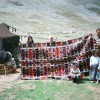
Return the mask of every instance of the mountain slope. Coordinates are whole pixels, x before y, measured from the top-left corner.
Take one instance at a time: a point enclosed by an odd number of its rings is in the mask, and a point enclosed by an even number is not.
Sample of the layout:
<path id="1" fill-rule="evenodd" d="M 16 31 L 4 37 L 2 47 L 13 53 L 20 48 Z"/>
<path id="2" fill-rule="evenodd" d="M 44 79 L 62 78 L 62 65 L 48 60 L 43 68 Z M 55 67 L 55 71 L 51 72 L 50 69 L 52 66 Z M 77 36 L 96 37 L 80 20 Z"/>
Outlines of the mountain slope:
<path id="1" fill-rule="evenodd" d="M 25 31 L 29 32 L 33 31 L 31 32 L 73 32 L 71 31 L 78 32 L 95 32 L 96 28 L 100 27 L 100 0 L 0 0 L 0 23 L 4 22 L 14 27 L 15 27 L 23 32 Z"/>

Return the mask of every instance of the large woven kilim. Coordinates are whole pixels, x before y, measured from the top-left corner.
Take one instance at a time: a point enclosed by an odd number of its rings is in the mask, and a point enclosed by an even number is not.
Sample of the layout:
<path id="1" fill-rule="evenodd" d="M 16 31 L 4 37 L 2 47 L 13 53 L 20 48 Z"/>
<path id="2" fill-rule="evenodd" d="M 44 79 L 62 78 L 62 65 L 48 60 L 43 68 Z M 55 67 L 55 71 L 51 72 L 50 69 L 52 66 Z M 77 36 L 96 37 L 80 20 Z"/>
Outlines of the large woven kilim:
<path id="1" fill-rule="evenodd" d="M 95 49 L 95 41 L 92 35 L 93 34 L 90 34 L 83 37 L 76 39 L 72 40 L 64 41 L 55 42 L 53 46 L 48 45 L 48 43 L 35 43 L 31 46 L 28 47 L 27 44 L 21 44 L 21 55 L 20 53 L 21 59 L 20 61 L 21 65 L 21 78 L 24 79 L 34 79 L 38 77 L 38 78 L 49 77 L 54 77 L 59 76 L 68 75 L 68 74 L 70 70 L 71 64 L 74 62 L 76 62 L 81 71 L 85 71 L 89 70 L 89 59 L 92 54 L 92 53 Z"/>

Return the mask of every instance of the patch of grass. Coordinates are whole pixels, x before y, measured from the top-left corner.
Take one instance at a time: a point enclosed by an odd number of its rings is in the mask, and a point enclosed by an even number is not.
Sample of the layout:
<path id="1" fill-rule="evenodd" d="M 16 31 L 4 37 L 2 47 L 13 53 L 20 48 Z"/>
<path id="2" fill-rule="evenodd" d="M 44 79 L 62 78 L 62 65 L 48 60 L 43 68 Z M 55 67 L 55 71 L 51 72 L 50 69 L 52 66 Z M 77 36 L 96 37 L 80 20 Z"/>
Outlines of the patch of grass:
<path id="1" fill-rule="evenodd" d="M 97 97 L 99 97 L 100 93 L 100 92 L 98 92 L 100 89 L 100 85 L 96 85 L 95 83 L 91 83 L 86 77 L 85 80 L 82 80 L 84 81 L 79 83 L 81 84 L 75 84 L 70 81 L 64 80 L 42 80 L 44 81 L 38 80 L 27 80 L 23 81 L 23 83 L 16 84 L 12 84 L 14 85 L 9 89 L 4 90 L 0 95 L 0 100 L 81 100 L 79 99 L 84 100 L 95 100 L 94 98 L 94 93 L 96 93 Z M 96 100 L 100 100 L 98 99 L 100 98 L 96 98 Z M 98 91 L 95 90 L 98 89 Z"/>

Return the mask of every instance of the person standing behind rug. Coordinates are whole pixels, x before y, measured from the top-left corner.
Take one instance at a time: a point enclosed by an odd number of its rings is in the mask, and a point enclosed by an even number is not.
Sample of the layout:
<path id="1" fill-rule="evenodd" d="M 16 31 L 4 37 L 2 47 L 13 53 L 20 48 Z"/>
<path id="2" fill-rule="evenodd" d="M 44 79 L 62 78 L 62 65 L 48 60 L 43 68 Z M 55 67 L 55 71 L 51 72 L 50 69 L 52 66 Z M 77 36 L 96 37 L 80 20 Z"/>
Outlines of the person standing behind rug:
<path id="1" fill-rule="evenodd" d="M 99 27 L 96 31 L 95 35 L 94 33 L 94 37 L 95 39 L 97 44 L 100 45 L 100 29 Z"/>
<path id="2" fill-rule="evenodd" d="M 99 51 L 99 55 L 100 53 L 100 28 L 97 28 L 96 33 L 93 34 L 95 41 L 96 39 L 96 44 Z"/>
<path id="3" fill-rule="evenodd" d="M 90 58 L 90 75 L 89 80 L 93 81 L 94 83 L 96 79 L 97 70 L 99 62 L 99 60 L 98 53 L 96 52 L 94 52 L 92 56 Z"/>
<path id="4" fill-rule="evenodd" d="M 28 36 L 28 41 L 27 39 L 28 47 L 32 47 L 32 46 L 34 42 L 32 36 Z"/>
<path id="5" fill-rule="evenodd" d="M 54 37 L 52 36 L 49 37 L 49 42 L 47 42 L 47 46 L 56 46 L 56 42 L 54 41 Z"/>

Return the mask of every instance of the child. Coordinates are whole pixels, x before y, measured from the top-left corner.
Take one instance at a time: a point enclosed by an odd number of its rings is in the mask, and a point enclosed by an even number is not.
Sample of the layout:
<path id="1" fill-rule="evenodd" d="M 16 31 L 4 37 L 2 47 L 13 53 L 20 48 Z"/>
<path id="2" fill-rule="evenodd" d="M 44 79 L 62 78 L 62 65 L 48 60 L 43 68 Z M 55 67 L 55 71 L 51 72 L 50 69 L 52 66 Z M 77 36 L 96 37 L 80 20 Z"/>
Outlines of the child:
<path id="1" fill-rule="evenodd" d="M 27 41 L 28 45 L 28 47 L 32 47 L 32 45 L 34 42 L 32 36 L 29 36 Z"/>
<path id="2" fill-rule="evenodd" d="M 99 60 L 98 53 L 96 52 L 94 52 L 92 56 L 90 58 L 90 75 L 89 79 L 94 82 L 95 82 L 97 73 L 98 63 L 99 65 Z"/>
<path id="3" fill-rule="evenodd" d="M 78 67 L 76 63 L 74 63 L 71 69 L 70 74 L 71 78 L 75 84 L 76 83 L 77 83 L 80 77 L 81 73 L 80 74 L 80 69 Z"/>

